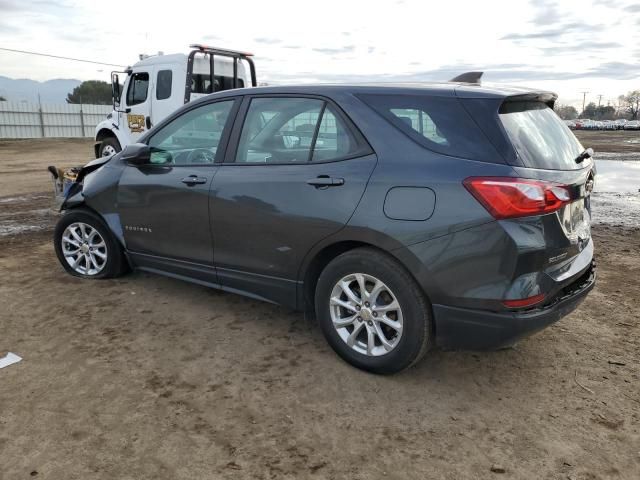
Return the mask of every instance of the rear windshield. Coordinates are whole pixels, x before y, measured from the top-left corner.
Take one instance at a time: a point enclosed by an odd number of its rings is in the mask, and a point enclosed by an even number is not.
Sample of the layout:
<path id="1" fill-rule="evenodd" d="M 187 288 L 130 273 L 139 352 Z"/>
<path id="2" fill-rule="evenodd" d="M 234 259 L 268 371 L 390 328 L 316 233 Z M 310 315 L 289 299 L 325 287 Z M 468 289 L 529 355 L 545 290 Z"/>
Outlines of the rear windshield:
<path id="1" fill-rule="evenodd" d="M 424 95 L 390 95 L 362 94 L 357 96 L 391 123 L 411 138 L 426 148 L 442 154 L 487 162 L 502 163 L 502 159 L 462 106 L 456 97 L 436 97 Z"/>
<path id="2" fill-rule="evenodd" d="M 533 101 L 509 101 L 502 105 L 499 112 L 499 116 L 509 138 L 525 166 L 533 168 L 557 170 L 567 170 L 580 169 L 586 165 L 575 163 L 575 159 L 584 149 L 575 136 L 551 108 L 544 103 Z"/>

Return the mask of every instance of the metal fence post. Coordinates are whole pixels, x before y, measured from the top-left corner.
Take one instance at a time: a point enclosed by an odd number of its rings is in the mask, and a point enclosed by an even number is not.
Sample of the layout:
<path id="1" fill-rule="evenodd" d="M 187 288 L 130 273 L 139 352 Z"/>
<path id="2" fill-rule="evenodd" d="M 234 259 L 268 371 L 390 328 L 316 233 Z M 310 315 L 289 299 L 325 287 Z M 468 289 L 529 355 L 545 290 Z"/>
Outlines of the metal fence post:
<path id="1" fill-rule="evenodd" d="M 84 104 L 80 103 L 80 117 L 81 133 L 81 137 L 85 137 L 85 126 L 83 112 L 83 105 Z"/>
<path id="2" fill-rule="evenodd" d="M 41 138 L 45 138 L 45 127 L 43 118 L 43 114 L 40 96 L 40 94 L 38 94 L 38 108 L 39 118 L 41 130 Z"/>

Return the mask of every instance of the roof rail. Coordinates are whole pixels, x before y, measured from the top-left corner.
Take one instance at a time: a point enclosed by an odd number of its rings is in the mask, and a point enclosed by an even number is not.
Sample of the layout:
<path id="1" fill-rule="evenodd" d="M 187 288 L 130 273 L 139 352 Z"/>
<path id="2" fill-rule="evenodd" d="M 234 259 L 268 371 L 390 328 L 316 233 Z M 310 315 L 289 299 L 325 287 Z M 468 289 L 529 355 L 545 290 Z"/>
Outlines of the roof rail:
<path id="1" fill-rule="evenodd" d="M 467 83 L 481 85 L 481 78 L 484 72 L 473 71 L 471 72 L 466 72 L 459 75 L 448 81 L 452 82 Z"/>
<path id="2" fill-rule="evenodd" d="M 191 44 L 190 47 L 198 50 L 202 52 L 232 57 L 244 58 L 254 56 L 252 53 L 236 51 L 235 50 L 223 49 L 200 44 Z"/>

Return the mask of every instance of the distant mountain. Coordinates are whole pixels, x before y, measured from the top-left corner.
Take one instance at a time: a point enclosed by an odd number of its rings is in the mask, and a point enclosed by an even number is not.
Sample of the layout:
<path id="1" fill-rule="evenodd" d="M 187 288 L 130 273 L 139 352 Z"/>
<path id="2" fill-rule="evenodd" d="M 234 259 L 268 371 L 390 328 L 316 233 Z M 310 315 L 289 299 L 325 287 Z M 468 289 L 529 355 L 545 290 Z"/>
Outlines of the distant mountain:
<path id="1" fill-rule="evenodd" d="M 28 101 L 37 102 L 39 93 L 42 103 L 65 103 L 66 95 L 82 82 L 80 80 L 72 79 L 56 79 L 40 82 L 28 79 L 12 79 L 4 76 L 0 76 L 0 96 L 5 98 L 9 101 L 20 101 L 24 100 Z"/>

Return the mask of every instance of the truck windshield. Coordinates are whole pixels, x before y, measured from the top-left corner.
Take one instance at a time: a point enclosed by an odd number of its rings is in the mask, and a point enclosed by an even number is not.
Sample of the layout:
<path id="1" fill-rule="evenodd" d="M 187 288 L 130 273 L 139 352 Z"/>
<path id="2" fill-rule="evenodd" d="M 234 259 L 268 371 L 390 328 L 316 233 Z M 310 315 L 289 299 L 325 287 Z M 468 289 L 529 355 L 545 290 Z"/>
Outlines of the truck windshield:
<path id="1" fill-rule="evenodd" d="M 551 108 L 543 102 L 531 101 L 507 101 L 500 107 L 499 116 L 501 121 L 513 146 L 526 167 L 555 170 L 573 170 L 585 167 L 587 163 L 576 163 L 575 159 L 584 149 L 576 137 Z"/>

